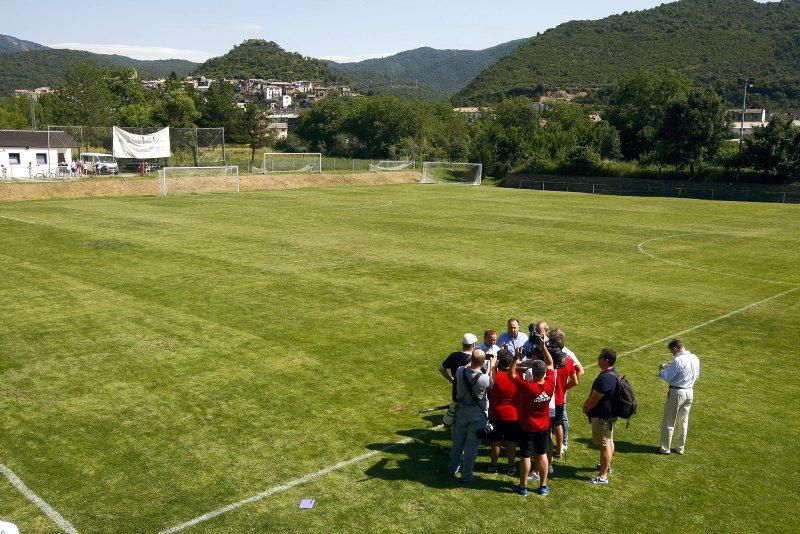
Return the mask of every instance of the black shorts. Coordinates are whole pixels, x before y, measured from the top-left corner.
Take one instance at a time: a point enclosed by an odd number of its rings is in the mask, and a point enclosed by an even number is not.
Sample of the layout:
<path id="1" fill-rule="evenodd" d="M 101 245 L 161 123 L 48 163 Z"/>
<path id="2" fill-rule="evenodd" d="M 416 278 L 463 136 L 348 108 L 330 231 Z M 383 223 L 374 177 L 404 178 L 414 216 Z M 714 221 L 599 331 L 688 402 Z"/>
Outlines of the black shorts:
<path id="1" fill-rule="evenodd" d="M 547 453 L 550 443 L 550 432 L 549 430 L 541 432 L 527 432 L 523 430 L 521 431 L 520 448 L 520 454 L 522 458 L 530 458 L 534 455 L 542 455 Z"/>
<path id="2" fill-rule="evenodd" d="M 565 405 L 556 405 L 555 408 L 554 414 L 551 418 L 551 430 L 555 430 L 555 428 L 562 425 L 564 420 L 565 409 Z"/>
<path id="3" fill-rule="evenodd" d="M 504 421 L 492 419 L 490 420 L 494 428 L 493 432 L 489 436 L 489 441 L 494 442 L 507 441 L 517 443 L 520 439 L 520 429 L 517 421 Z"/>

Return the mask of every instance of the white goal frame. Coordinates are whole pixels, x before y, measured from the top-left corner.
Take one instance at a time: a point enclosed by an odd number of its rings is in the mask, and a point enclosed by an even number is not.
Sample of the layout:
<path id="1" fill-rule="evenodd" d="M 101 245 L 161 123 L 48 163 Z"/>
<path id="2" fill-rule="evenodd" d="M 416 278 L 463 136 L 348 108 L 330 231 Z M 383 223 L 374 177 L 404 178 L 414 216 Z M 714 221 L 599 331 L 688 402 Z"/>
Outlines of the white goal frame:
<path id="1" fill-rule="evenodd" d="M 322 153 L 284 153 L 268 152 L 263 154 L 262 165 L 262 169 L 263 174 L 280 173 L 301 173 L 305 172 L 312 173 L 322 173 Z M 268 169 L 267 160 L 268 156 L 303 156 L 311 158 L 312 157 L 317 159 L 317 169 L 313 169 L 309 170 L 305 169 L 279 170 L 274 170 L 274 164 Z"/>
<path id="2" fill-rule="evenodd" d="M 159 170 L 162 196 L 166 197 L 168 193 L 168 170 L 185 171 L 185 174 L 192 170 L 205 171 L 211 171 L 216 170 L 219 174 L 226 175 L 230 174 L 235 176 L 235 193 L 240 194 L 240 182 L 239 167 L 235 165 L 226 165 L 224 166 L 199 166 L 195 167 L 177 166 L 167 166 Z"/>
<path id="3" fill-rule="evenodd" d="M 482 179 L 482 172 L 483 166 L 479 163 L 456 162 L 436 161 L 431 161 L 427 162 L 423 162 L 423 175 L 422 179 L 419 183 L 427 184 L 438 183 L 442 183 L 434 179 L 430 170 L 436 168 L 441 168 L 445 169 L 452 168 L 465 168 L 470 167 L 474 169 L 475 177 L 471 185 L 481 185 Z"/>
<path id="4" fill-rule="evenodd" d="M 401 171 L 416 170 L 416 161 L 412 160 L 382 160 L 375 164 L 369 164 L 369 171 L 374 172 L 396 172 Z"/>

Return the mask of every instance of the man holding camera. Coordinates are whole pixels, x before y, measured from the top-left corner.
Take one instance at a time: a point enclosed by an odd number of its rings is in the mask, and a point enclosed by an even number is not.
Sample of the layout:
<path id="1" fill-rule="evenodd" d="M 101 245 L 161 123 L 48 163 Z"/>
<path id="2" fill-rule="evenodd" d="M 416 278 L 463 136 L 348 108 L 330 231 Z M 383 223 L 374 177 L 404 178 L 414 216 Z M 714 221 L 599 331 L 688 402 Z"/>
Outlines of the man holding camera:
<path id="1" fill-rule="evenodd" d="M 661 363 L 659 376 L 669 384 L 668 394 L 665 404 L 661 430 L 661 442 L 659 454 L 669 454 L 674 430 L 678 426 L 678 434 L 675 452 L 682 455 L 684 451 L 688 428 L 689 414 L 693 400 L 693 387 L 700 374 L 700 363 L 698 357 L 686 350 L 681 341 L 673 338 L 668 344 L 668 349 L 674 357 L 670 363 Z"/>
<path id="2" fill-rule="evenodd" d="M 548 467 L 547 453 L 550 445 L 550 402 L 555 390 L 555 377 L 552 357 L 546 345 L 542 344 L 542 360 L 534 360 L 526 374 L 530 376 L 529 381 L 518 371 L 517 364 L 523 358 L 521 346 L 517 352 L 510 371 L 518 388 L 518 413 L 520 428 L 520 453 L 521 457 L 520 484 L 513 489 L 522 496 L 528 495 L 527 485 L 528 478 L 531 468 L 531 456 L 535 457 L 535 467 L 539 476 L 540 486 L 537 493 L 543 496 L 551 493 L 547 485 Z"/>
<path id="3" fill-rule="evenodd" d="M 480 442 L 478 431 L 485 428 L 488 421 L 488 391 L 493 385 L 494 368 L 496 364 L 496 356 L 491 357 L 488 374 L 483 374 L 482 369 L 486 356 L 483 351 L 477 349 L 472 352 L 468 365 L 457 369 L 455 374 L 456 386 L 456 394 L 455 399 L 458 405 L 453 426 L 453 441 L 449 461 L 448 470 L 454 477 L 461 463 L 461 474 L 460 482 L 465 483 L 472 481 L 474 464 L 477 455 Z"/>
<path id="4" fill-rule="evenodd" d="M 442 376 L 452 384 L 452 400 L 456 402 L 456 373 L 457 369 L 468 364 L 475 348 L 477 341 L 477 337 L 471 333 L 466 333 L 462 338 L 462 350 L 451 353 L 440 365 L 439 371 Z"/>

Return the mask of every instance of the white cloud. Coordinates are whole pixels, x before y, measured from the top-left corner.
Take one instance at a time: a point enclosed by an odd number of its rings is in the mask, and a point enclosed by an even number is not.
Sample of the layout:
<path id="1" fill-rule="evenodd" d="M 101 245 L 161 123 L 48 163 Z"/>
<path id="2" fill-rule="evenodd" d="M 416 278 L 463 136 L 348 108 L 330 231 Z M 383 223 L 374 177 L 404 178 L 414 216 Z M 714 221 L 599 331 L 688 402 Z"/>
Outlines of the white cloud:
<path id="1" fill-rule="evenodd" d="M 178 59 L 183 59 L 196 62 L 202 62 L 221 53 L 163 47 L 151 47 L 135 45 L 119 44 L 102 44 L 76 43 L 57 43 L 47 44 L 45 45 L 52 48 L 82 50 L 100 54 L 114 54 L 121 55 L 141 60 Z"/>
<path id="2" fill-rule="evenodd" d="M 396 54 L 396 52 L 379 52 L 377 53 L 372 53 L 357 55 L 326 55 L 319 57 L 322 59 L 333 61 L 340 63 L 358 62 L 370 59 L 387 57 Z"/>

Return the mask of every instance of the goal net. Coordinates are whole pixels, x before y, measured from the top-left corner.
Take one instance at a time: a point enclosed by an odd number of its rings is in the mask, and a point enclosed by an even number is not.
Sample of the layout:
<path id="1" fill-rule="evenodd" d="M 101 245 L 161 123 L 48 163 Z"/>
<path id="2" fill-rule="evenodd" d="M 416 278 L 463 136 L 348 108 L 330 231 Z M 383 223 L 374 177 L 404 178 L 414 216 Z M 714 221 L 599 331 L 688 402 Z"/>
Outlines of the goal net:
<path id="1" fill-rule="evenodd" d="M 482 164 L 472 163 L 444 162 L 423 162 L 423 176 L 420 183 L 461 183 L 473 185 L 480 185 L 482 177 Z"/>
<path id="2" fill-rule="evenodd" d="M 169 194 L 204 193 L 214 193 L 225 192 L 238 194 L 240 189 L 239 170 L 238 166 L 209 166 L 205 167 L 165 167 L 159 171 L 161 183 L 161 193 L 165 197 Z"/>
<path id="3" fill-rule="evenodd" d="M 263 164 L 261 169 L 264 174 L 273 173 L 321 173 L 322 169 L 322 153 L 265 153 L 263 157 Z"/>
<path id="4" fill-rule="evenodd" d="M 416 169 L 416 162 L 408 160 L 396 161 L 380 161 L 376 164 L 369 164 L 369 170 L 373 172 L 386 171 L 397 171 L 412 170 Z"/>

